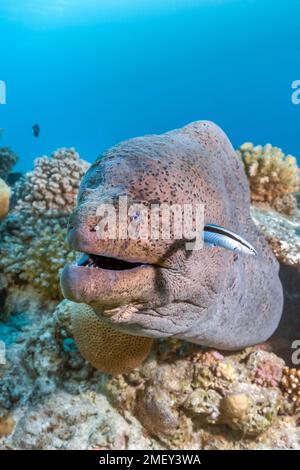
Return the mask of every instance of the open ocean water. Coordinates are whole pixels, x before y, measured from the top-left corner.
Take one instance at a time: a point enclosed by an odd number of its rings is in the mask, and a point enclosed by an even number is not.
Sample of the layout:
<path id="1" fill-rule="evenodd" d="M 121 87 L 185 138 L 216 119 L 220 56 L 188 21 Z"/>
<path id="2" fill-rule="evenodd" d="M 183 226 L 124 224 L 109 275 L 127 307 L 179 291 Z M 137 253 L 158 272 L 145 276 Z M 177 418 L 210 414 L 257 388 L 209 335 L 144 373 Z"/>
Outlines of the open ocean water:
<path id="1" fill-rule="evenodd" d="M 9 145 L 21 156 L 17 169 L 23 171 L 31 169 L 34 158 L 51 152 L 60 146 L 74 146 L 83 158 L 92 161 L 106 148 L 124 139 L 151 133 L 161 133 L 199 119 L 213 120 L 223 128 L 236 147 L 246 140 L 259 144 L 270 143 L 280 146 L 285 152 L 300 156 L 300 106 L 292 103 L 292 83 L 300 77 L 300 33 L 299 26 L 300 4 L 298 0 L 32 0 L 0 0 L 0 79 L 6 83 L 6 104 L 0 106 L 0 127 L 3 131 L 0 146 Z M 38 139 L 33 137 L 32 126 L 37 122 L 42 130 Z"/>

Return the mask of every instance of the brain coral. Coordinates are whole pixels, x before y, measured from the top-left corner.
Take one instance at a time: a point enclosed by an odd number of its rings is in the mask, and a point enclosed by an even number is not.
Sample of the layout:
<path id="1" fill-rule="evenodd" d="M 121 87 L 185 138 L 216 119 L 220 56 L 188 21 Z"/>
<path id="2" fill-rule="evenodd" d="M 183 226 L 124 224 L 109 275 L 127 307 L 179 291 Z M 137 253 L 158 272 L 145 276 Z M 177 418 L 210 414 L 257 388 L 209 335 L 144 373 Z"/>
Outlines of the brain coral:
<path id="1" fill-rule="evenodd" d="M 289 214 L 293 212 L 296 206 L 296 199 L 294 194 L 299 188 L 300 181 L 299 176 L 299 170 L 296 158 L 290 155 L 285 155 L 280 148 L 274 147 L 270 144 L 254 146 L 252 143 L 245 143 L 236 151 L 243 162 L 250 186 L 252 202 L 256 203 L 265 204 L 272 207 L 279 212 L 285 213 Z"/>
<path id="2" fill-rule="evenodd" d="M 1 148 L 0 149 L 0 178 L 6 180 L 7 177 L 11 170 L 18 160 L 18 156 L 8 147 L 3 147 Z"/>
<path id="3" fill-rule="evenodd" d="M 9 211 L 10 199 L 11 192 L 10 189 L 4 181 L 0 177 L 0 220 L 7 215 L 8 211 Z"/>
<path id="4" fill-rule="evenodd" d="M 93 366 L 99 369 L 103 372 L 115 374 L 125 373 L 139 366 L 149 354 L 153 341 L 151 338 L 132 336 L 118 331 L 105 324 L 97 315 L 93 309 L 86 304 L 80 304 L 65 300 L 58 305 L 57 311 L 60 311 L 60 316 L 71 317 L 72 328 L 75 339 L 82 354 Z"/>
<path id="5" fill-rule="evenodd" d="M 65 261 L 75 258 L 65 244 L 68 216 L 74 207 L 79 183 L 89 164 L 81 159 L 74 149 L 59 149 L 50 158 L 45 156 L 36 160 L 34 170 L 26 175 L 16 186 L 17 203 L 13 211 L 1 226 L 0 235 L 0 268 L 11 284 L 28 284 L 33 285 L 47 298 L 58 299 L 60 294 L 58 274 Z"/>

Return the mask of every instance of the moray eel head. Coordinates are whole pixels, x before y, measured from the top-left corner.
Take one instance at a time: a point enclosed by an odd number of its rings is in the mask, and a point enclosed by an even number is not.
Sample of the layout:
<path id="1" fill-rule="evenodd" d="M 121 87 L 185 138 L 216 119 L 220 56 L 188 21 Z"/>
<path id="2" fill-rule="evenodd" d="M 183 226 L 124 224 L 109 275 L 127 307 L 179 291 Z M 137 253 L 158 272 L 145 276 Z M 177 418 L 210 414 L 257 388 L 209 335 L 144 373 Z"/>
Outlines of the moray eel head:
<path id="1" fill-rule="evenodd" d="M 278 275 L 278 265 L 266 242 L 256 229 L 250 217 L 249 187 L 243 169 L 226 135 L 213 123 L 200 121 L 164 134 L 132 139 L 120 144 L 100 156 L 87 172 L 81 183 L 77 206 L 70 220 L 68 238 L 69 247 L 79 252 L 78 263 L 66 265 L 61 276 L 61 285 L 64 296 L 74 302 L 87 304 L 94 312 L 100 322 L 122 335 L 130 335 L 133 342 L 136 336 L 149 339 L 171 336 L 208 346 L 231 350 L 237 349 L 263 341 L 271 335 L 279 322 L 282 309 L 282 290 Z M 160 223 L 157 237 L 124 236 L 123 226 L 146 227 L 149 223 L 149 211 L 141 212 L 139 203 L 148 209 L 154 205 L 183 206 L 188 204 L 195 209 L 197 204 L 204 207 L 204 224 L 210 223 L 217 224 L 237 232 L 256 247 L 257 257 L 238 255 L 218 247 L 204 247 L 198 250 L 189 250 L 183 237 L 174 237 L 172 218 L 170 238 L 163 237 Z M 107 220 L 114 221 L 115 233 L 106 225 L 99 236 L 99 224 L 103 224 L 103 207 L 114 207 Z M 89 359 L 86 343 L 81 349 Z M 80 345 L 84 335 L 78 334 Z M 82 319 L 75 324 L 84 324 Z"/>

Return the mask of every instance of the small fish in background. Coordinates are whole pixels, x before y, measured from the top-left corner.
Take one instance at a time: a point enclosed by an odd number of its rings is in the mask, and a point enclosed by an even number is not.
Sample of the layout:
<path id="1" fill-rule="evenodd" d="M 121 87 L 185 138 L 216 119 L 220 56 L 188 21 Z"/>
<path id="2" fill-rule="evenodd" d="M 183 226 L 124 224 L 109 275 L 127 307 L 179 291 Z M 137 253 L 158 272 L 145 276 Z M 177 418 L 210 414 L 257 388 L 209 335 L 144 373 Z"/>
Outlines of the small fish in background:
<path id="1" fill-rule="evenodd" d="M 3 128 L 0 128 L 0 139 L 1 141 L 4 130 Z"/>
<path id="2" fill-rule="evenodd" d="M 239 235 L 232 231 L 223 227 L 213 224 L 208 224 L 204 226 L 204 242 L 211 246 L 216 246 L 224 248 L 237 253 L 242 253 L 255 256 L 258 254 L 252 245 Z"/>
<path id="3" fill-rule="evenodd" d="M 34 137 L 38 138 L 40 133 L 40 126 L 37 124 L 33 125 L 32 128 Z"/>

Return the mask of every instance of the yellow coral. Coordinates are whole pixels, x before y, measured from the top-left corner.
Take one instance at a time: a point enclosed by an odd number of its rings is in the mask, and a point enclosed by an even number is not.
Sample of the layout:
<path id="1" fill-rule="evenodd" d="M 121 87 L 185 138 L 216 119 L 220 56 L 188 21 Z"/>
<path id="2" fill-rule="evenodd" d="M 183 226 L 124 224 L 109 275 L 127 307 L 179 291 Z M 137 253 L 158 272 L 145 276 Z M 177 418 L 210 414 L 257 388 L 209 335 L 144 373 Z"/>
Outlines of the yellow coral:
<path id="1" fill-rule="evenodd" d="M 226 422 L 230 425 L 236 420 L 245 420 L 248 412 L 251 405 L 251 401 L 248 395 L 244 393 L 233 393 L 226 396 L 221 400 L 220 407 L 223 419 Z"/>
<path id="2" fill-rule="evenodd" d="M 300 371 L 299 369 L 284 367 L 283 370 L 283 377 L 281 383 L 282 388 L 289 401 L 294 405 L 295 411 L 300 411 Z"/>
<path id="3" fill-rule="evenodd" d="M 0 418 L 0 438 L 3 437 L 10 435 L 12 433 L 15 423 L 12 417 L 10 416 L 9 416 L 5 418 Z"/>
<path id="4" fill-rule="evenodd" d="M 11 193 L 10 189 L 4 181 L 0 178 L 0 220 L 6 216 L 9 211 L 10 199 Z"/>
<path id="5" fill-rule="evenodd" d="M 145 360 L 149 353 L 153 342 L 152 338 L 141 337 L 129 335 L 118 331 L 103 323 L 91 307 L 85 304 L 77 304 L 72 302 L 68 302 L 67 307 L 71 309 L 72 326 L 75 339 L 81 353 L 92 365 L 103 372 L 114 374 L 119 374 L 128 372 L 137 367 Z"/>
<path id="6" fill-rule="evenodd" d="M 252 202 L 267 205 L 272 207 L 279 212 L 285 213 L 289 214 L 293 212 L 296 206 L 296 199 L 294 195 L 299 189 L 300 182 L 299 173 L 299 169 L 296 158 L 290 155 L 285 155 L 280 148 L 274 147 L 270 144 L 254 146 L 252 143 L 244 143 L 237 151 L 238 155 L 243 162 L 250 186 Z"/>

